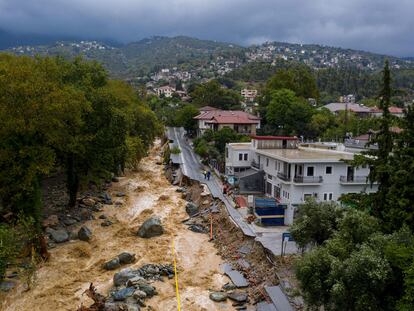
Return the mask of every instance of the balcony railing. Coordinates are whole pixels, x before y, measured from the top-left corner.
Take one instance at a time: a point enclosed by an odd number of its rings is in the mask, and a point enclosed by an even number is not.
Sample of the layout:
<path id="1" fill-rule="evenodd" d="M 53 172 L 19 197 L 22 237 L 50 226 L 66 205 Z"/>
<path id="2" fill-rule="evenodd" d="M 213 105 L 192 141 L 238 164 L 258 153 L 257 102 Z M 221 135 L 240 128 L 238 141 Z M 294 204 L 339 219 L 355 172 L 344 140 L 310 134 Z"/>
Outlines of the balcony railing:
<path id="1" fill-rule="evenodd" d="M 295 176 L 294 178 L 294 182 L 297 183 L 322 183 L 323 181 L 323 177 L 321 176 Z"/>
<path id="2" fill-rule="evenodd" d="M 278 178 L 285 181 L 291 181 L 291 179 L 288 175 L 287 177 L 287 174 L 280 172 L 278 172 L 277 175 Z"/>
<path id="3" fill-rule="evenodd" d="M 340 182 L 343 183 L 367 183 L 367 176 L 340 176 Z"/>
<path id="4" fill-rule="evenodd" d="M 252 168 L 254 168 L 259 170 L 263 170 L 263 164 L 260 164 L 255 161 L 252 161 L 251 164 Z"/>

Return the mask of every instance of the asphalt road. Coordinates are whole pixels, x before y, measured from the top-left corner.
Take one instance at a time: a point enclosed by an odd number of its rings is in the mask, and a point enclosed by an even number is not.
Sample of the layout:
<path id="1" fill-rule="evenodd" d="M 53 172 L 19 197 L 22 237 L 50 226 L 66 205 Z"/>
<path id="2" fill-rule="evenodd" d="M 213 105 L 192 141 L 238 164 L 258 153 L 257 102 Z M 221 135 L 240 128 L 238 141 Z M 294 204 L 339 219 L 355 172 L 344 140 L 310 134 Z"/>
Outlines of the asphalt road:
<path id="1" fill-rule="evenodd" d="M 222 187 L 221 183 L 216 175 L 212 174 L 210 180 L 205 179 L 203 173 L 204 166 L 202 165 L 199 157 L 195 153 L 184 136 L 185 132 L 183 128 L 168 128 L 167 134 L 169 139 L 174 141 L 181 151 L 180 155 L 181 159 L 181 167 L 184 175 L 194 180 L 197 180 L 207 185 L 213 197 L 221 200 L 226 206 L 228 212 L 233 220 L 247 236 L 255 237 L 256 235 L 244 221 L 243 217 L 234 207 L 234 205 L 229 198 L 222 193 Z"/>

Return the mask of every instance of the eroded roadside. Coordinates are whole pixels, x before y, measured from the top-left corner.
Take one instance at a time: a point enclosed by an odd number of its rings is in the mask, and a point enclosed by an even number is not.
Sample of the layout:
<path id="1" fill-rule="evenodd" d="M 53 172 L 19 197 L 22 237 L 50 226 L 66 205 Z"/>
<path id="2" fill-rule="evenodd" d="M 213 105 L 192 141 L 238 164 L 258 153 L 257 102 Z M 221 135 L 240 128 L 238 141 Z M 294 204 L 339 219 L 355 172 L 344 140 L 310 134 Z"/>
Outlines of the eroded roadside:
<path id="1" fill-rule="evenodd" d="M 164 176 L 162 166 L 157 164 L 160 160 L 160 144 L 157 143 L 147 158 L 143 159 L 139 171 L 129 173 L 107 191 L 113 193 L 121 191 L 126 193 L 124 205 L 106 205 L 102 212 L 95 213 L 95 219 L 84 223 L 92 230 L 92 239 L 88 242 L 76 240 L 62 244 L 51 250 L 51 259 L 38 268 L 35 286 L 32 290 L 25 292 L 25 286 L 21 284 L 6 296 L 1 305 L 1 310 L 75 310 L 82 304 L 88 306 L 93 302 L 84 293 L 92 281 L 100 293 L 107 294 L 113 285 L 113 276 L 116 271 L 107 271 L 102 268 L 103 264 L 124 251 L 136 253 L 136 261 L 132 264 L 124 266 L 117 271 L 125 267 L 138 268 L 148 263 L 165 264 L 172 264 L 172 243 L 174 239 L 177 254 L 178 276 L 182 308 L 184 310 L 233 310 L 230 303 L 215 303 L 209 299 L 210 289 L 220 289 L 228 280 L 223 276 L 219 267 L 223 262 L 213 244 L 208 242 L 208 235 L 190 231 L 182 221 L 188 217 L 185 211 L 186 202 Z M 177 310 L 174 281 L 167 279 L 163 282 L 157 281 L 153 283 L 159 294 L 145 301 L 147 310 Z M 136 235 L 139 226 L 151 215 L 160 217 L 165 230 L 163 235 L 149 239 L 140 238 Z M 102 227 L 101 213 L 113 222 L 112 226 Z"/>

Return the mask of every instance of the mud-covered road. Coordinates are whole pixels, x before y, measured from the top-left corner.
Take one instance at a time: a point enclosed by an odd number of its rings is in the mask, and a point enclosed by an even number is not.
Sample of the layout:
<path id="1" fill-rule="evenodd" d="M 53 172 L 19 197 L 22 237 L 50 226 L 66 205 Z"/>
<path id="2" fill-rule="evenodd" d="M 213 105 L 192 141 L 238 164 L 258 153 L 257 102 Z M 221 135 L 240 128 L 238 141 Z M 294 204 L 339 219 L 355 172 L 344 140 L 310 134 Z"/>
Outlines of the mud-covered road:
<path id="1" fill-rule="evenodd" d="M 119 208 L 114 205 L 105 207 L 103 211 L 95 215 L 96 219 L 85 223 L 93 231 L 93 238 L 89 243 L 77 240 L 60 245 L 51 250 L 51 259 L 39 267 L 34 288 L 26 293 L 23 285 L 18 286 L 1 304 L 1 310 L 37 311 L 76 310 L 82 302 L 86 305 L 90 304 L 89 298 L 82 294 L 92 281 L 100 293 L 106 294 L 111 287 L 114 273 L 125 267 L 139 267 L 147 263 L 172 263 L 172 241 L 174 240 L 176 248 L 179 286 L 182 310 L 232 310 L 231 305 L 215 303 L 209 299 L 209 289 L 220 289 L 227 280 L 220 272 L 219 266 L 222 262 L 213 244 L 208 242 L 208 235 L 191 232 L 181 221 L 187 218 L 185 211 L 185 202 L 163 175 L 162 166 L 155 163 L 160 159 L 160 146 L 156 143 L 149 156 L 142 161 L 139 171 L 130 173 L 111 188 L 110 192 L 122 191 L 126 192 L 125 204 Z M 153 309 L 162 311 L 177 310 L 177 302 L 175 293 L 174 280 L 153 283 L 159 294 L 145 302 Z M 161 236 L 149 239 L 140 238 L 136 234 L 138 228 L 149 215 L 160 216 L 166 232 Z M 125 266 L 115 271 L 104 271 L 102 264 L 123 251 L 136 253 L 137 260 L 134 264 Z M 115 223 L 111 226 L 101 228 L 99 214 L 104 214 Z"/>

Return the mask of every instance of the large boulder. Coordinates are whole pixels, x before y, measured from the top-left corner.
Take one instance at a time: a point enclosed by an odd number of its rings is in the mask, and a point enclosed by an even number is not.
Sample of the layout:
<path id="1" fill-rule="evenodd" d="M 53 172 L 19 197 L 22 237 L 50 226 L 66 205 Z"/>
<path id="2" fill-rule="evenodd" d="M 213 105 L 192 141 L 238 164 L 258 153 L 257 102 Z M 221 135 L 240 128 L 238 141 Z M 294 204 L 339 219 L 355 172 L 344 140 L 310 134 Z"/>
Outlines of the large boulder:
<path id="1" fill-rule="evenodd" d="M 125 269 L 124 269 L 114 275 L 113 280 L 115 286 L 120 286 L 126 284 L 127 281 L 134 278 L 139 275 L 137 272 L 129 268 Z"/>
<path id="2" fill-rule="evenodd" d="M 238 291 L 235 291 L 228 294 L 228 298 L 229 298 L 234 301 L 240 303 L 246 302 L 248 298 L 248 297 L 247 293 Z"/>
<path id="3" fill-rule="evenodd" d="M 149 238 L 162 235 L 164 232 L 160 219 L 156 217 L 152 217 L 148 219 L 141 225 L 141 226 L 138 231 L 138 236 L 139 236 L 143 238 Z"/>
<path id="4" fill-rule="evenodd" d="M 68 232 L 64 229 L 59 229 L 55 230 L 51 228 L 49 228 L 45 231 L 50 235 L 50 237 L 53 241 L 57 243 L 61 243 L 65 242 L 69 240 L 69 236 Z"/>
<path id="5" fill-rule="evenodd" d="M 114 270 L 120 267 L 121 265 L 119 259 L 120 258 L 115 258 L 109 261 L 104 264 L 104 269 L 107 270 Z"/>
<path id="6" fill-rule="evenodd" d="M 226 300 L 227 298 L 227 294 L 223 292 L 211 292 L 209 296 L 211 300 L 215 301 L 216 302 L 222 302 Z"/>
<path id="7" fill-rule="evenodd" d="M 84 226 L 83 226 L 79 229 L 78 234 L 78 238 L 83 241 L 88 241 L 90 240 L 92 236 L 92 232 L 91 231 L 88 227 Z"/>
<path id="8" fill-rule="evenodd" d="M 122 264 L 129 264 L 135 262 L 136 258 L 135 259 L 135 254 L 127 252 L 122 252 L 122 253 L 118 255 L 119 262 Z"/>
<path id="9" fill-rule="evenodd" d="M 196 204 L 192 202 L 188 202 L 186 205 L 186 211 L 187 213 L 190 217 L 196 214 L 197 212 L 198 214 L 199 208 L 197 204 L 196 206 Z"/>
<path id="10" fill-rule="evenodd" d="M 135 288 L 131 287 L 127 288 L 124 288 L 118 291 L 112 293 L 112 298 L 113 296 L 114 301 L 123 301 L 127 299 L 129 297 L 133 296 L 134 292 L 135 292 Z"/>

